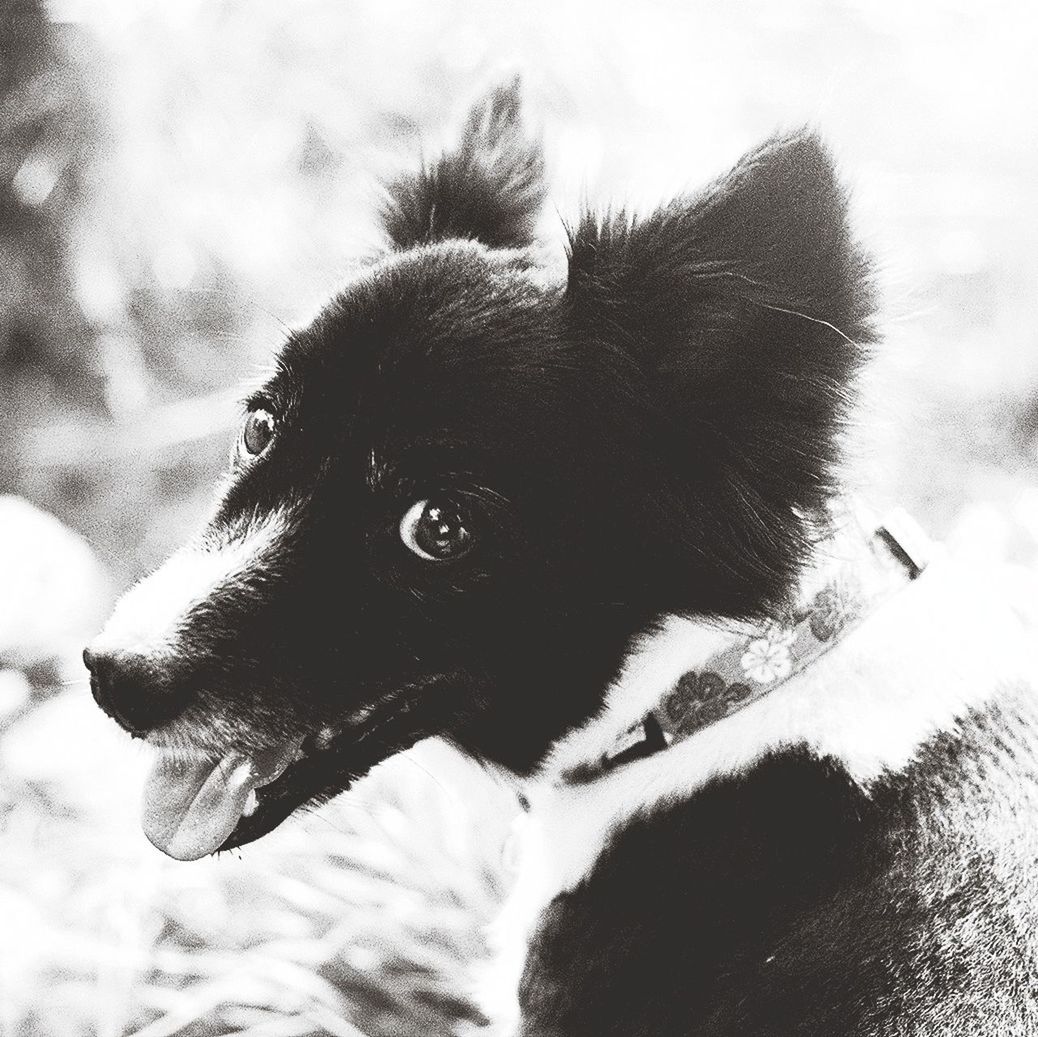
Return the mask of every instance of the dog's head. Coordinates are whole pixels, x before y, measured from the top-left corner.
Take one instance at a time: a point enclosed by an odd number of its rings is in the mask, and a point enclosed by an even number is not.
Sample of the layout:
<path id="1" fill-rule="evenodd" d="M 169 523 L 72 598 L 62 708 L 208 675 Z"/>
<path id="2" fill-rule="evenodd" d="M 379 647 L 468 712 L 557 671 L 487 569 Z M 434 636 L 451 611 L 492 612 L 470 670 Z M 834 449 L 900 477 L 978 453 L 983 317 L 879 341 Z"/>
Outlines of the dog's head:
<path id="1" fill-rule="evenodd" d="M 228 482 L 214 516 L 197 539 L 128 593 L 87 655 L 96 699 L 122 726 L 161 747 L 145 794 L 145 831 L 165 851 L 186 859 L 256 839 L 302 805 L 334 796 L 380 761 L 429 735 L 444 735 L 477 757 L 528 773 L 560 735 L 594 714 L 633 644 L 667 613 L 744 617 L 764 612 L 787 593 L 827 500 L 842 409 L 869 318 L 863 261 L 848 239 L 844 200 L 824 149 L 807 133 L 771 140 L 711 187 L 640 219 L 586 217 L 571 233 L 565 283 L 546 284 L 529 251 L 543 196 L 540 151 L 523 140 L 515 89 L 499 90 L 473 112 L 458 150 L 391 188 L 385 218 L 391 249 L 280 349 L 274 376 L 249 399 Z"/>

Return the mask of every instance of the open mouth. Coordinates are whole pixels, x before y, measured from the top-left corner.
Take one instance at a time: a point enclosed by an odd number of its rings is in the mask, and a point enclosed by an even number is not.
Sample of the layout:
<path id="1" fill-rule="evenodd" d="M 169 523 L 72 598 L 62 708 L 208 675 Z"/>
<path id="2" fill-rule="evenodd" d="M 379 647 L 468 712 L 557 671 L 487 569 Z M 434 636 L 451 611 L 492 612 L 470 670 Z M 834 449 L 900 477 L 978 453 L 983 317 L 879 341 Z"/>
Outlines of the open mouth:
<path id="1" fill-rule="evenodd" d="M 145 784 L 142 824 L 146 837 L 165 854 L 179 860 L 195 860 L 219 850 L 242 846 L 270 832 L 301 806 L 323 802 L 344 791 L 381 761 L 410 747 L 423 738 L 444 731 L 453 714 L 444 697 L 425 688 L 419 697 L 412 688 L 368 712 L 360 721 L 341 728 L 327 727 L 255 753 L 233 749 L 219 757 L 184 754 L 181 750 L 160 748 Z"/>

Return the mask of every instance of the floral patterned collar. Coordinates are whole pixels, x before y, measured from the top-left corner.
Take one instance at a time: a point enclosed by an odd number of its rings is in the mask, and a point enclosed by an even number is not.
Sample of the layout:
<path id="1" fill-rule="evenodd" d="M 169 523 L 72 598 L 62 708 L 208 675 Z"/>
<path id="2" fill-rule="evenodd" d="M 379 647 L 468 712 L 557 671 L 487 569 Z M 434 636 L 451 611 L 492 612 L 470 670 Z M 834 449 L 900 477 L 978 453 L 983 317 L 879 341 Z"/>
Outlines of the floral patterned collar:
<path id="1" fill-rule="evenodd" d="M 858 541 L 857 557 L 845 564 L 825 586 L 809 596 L 781 620 L 771 620 L 748 636 L 742 636 L 708 660 L 701 670 L 686 672 L 642 719 L 617 738 L 612 747 L 597 760 L 567 772 L 569 783 L 583 784 L 626 763 L 655 754 L 742 709 L 776 689 L 824 655 L 884 601 L 923 572 L 930 551 L 927 537 L 908 515 L 898 510 Z"/>

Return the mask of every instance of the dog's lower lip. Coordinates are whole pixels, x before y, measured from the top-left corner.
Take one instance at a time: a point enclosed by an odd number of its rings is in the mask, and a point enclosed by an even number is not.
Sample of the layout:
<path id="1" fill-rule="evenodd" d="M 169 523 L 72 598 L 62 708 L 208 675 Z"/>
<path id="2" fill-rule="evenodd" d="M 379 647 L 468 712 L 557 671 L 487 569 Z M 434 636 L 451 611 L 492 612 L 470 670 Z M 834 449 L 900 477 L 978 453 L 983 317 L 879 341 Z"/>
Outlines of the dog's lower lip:
<path id="1" fill-rule="evenodd" d="M 459 715 L 458 691 L 449 682 L 431 682 L 410 686 L 382 697 L 377 703 L 355 712 L 338 724 L 327 724 L 311 732 L 301 743 L 300 750 L 277 779 L 256 789 L 256 799 L 220 848 L 231 849 L 253 841 L 269 833 L 297 809 L 308 803 L 320 803 L 344 791 L 381 761 L 413 745 L 423 737 L 446 730 L 452 717 Z M 431 693 L 433 686 L 438 686 L 440 694 Z"/>
<path id="2" fill-rule="evenodd" d="M 271 831 L 299 807 L 323 793 L 329 784 L 336 784 L 336 792 L 348 790 L 353 776 L 341 770 L 331 758 L 342 754 L 333 752 L 336 742 L 340 742 L 340 750 L 344 750 L 351 740 L 348 736 L 355 733 L 326 727 L 310 734 L 302 741 L 294 757 L 275 779 L 256 787 L 246 803 L 238 824 L 220 849 L 230 849 L 253 841 Z"/>

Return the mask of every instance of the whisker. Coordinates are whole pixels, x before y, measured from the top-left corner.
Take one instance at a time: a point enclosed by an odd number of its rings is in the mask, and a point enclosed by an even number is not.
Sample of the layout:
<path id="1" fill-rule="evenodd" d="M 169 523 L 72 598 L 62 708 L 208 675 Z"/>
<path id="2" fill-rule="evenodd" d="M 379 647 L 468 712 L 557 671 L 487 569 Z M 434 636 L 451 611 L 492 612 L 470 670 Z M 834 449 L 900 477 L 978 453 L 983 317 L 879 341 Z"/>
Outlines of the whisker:
<path id="1" fill-rule="evenodd" d="M 823 319 L 811 316 L 802 312 L 757 300 L 753 300 L 757 304 L 767 309 L 784 313 L 827 327 L 838 335 L 848 344 L 854 346 L 861 345 L 851 338 L 837 326 Z"/>
<path id="2" fill-rule="evenodd" d="M 333 822 L 330 818 L 314 809 L 310 809 L 307 813 L 309 817 L 316 819 L 326 824 L 339 834 L 348 837 L 357 834 L 353 831 L 342 827 Z M 358 805 L 347 803 L 341 805 L 352 807 L 359 810 Z"/>

